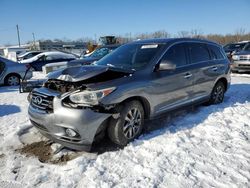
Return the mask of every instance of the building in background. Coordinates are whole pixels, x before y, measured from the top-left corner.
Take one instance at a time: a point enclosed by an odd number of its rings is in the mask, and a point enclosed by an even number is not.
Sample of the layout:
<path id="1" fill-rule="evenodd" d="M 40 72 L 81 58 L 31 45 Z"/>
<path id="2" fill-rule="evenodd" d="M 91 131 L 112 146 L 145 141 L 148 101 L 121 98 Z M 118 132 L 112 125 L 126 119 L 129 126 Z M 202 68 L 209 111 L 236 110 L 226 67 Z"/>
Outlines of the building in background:
<path id="1" fill-rule="evenodd" d="M 89 45 L 85 42 L 70 42 L 56 41 L 46 40 L 44 41 L 39 41 L 21 45 L 20 47 L 18 46 L 4 46 L 0 47 L 0 55 L 2 55 L 9 59 L 16 61 L 17 59 L 17 55 L 18 55 L 27 51 L 33 50 L 46 51 L 58 51 L 70 53 L 80 56 L 83 52 L 87 50 L 87 45 Z"/>

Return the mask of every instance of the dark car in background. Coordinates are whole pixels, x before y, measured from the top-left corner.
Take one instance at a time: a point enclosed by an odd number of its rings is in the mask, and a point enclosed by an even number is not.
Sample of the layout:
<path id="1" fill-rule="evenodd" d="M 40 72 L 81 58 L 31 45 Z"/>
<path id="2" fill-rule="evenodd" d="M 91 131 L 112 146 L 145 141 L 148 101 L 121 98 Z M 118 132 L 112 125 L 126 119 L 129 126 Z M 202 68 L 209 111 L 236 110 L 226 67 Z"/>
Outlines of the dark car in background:
<path id="1" fill-rule="evenodd" d="M 72 66 L 85 65 L 89 65 L 96 61 L 100 60 L 102 58 L 120 46 L 120 45 L 115 44 L 117 45 L 108 45 L 100 47 L 95 50 L 88 56 L 82 56 L 80 59 L 74 60 L 68 63 L 67 66 Z"/>
<path id="2" fill-rule="evenodd" d="M 17 60 L 20 61 L 28 59 L 33 57 L 43 52 L 41 51 L 30 51 L 28 52 L 27 52 L 20 54 L 17 56 Z"/>
<path id="3" fill-rule="evenodd" d="M 33 67 L 35 71 L 42 71 L 42 67 L 47 64 L 53 63 L 66 62 L 76 59 L 76 56 L 75 56 L 71 54 L 60 52 L 54 51 L 50 51 L 52 52 L 44 52 L 37 55 L 29 59 L 23 60 L 19 62 L 22 63 L 31 65 L 32 69 Z"/>
<path id="4" fill-rule="evenodd" d="M 230 43 L 224 46 L 223 47 L 224 50 L 227 56 L 230 60 L 232 60 L 232 56 L 235 52 L 240 51 L 250 42 L 248 41 L 241 41 L 243 42 L 234 43 Z"/>
<path id="5" fill-rule="evenodd" d="M 232 72 L 250 72 L 250 42 L 246 44 L 242 50 L 237 52 L 233 54 L 232 59 L 232 64 L 231 69 L 232 67 Z"/>
<path id="6" fill-rule="evenodd" d="M 216 104 L 223 102 L 224 94 L 230 86 L 230 63 L 221 46 L 213 42 L 196 39 L 183 39 L 161 39 L 141 40 L 123 45 L 108 55 L 98 61 L 93 65 L 67 68 L 53 72 L 48 76 L 48 80 L 44 83 L 43 87 L 34 89 L 30 94 L 28 98 L 30 102 L 28 113 L 32 124 L 45 136 L 67 147 L 79 150 L 90 150 L 92 144 L 95 140 L 99 140 L 107 133 L 111 141 L 121 146 L 125 146 L 129 142 L 135 139 L 142 133 L 145 119 L 152 119 L 172 110 L 201 103 Z"/>

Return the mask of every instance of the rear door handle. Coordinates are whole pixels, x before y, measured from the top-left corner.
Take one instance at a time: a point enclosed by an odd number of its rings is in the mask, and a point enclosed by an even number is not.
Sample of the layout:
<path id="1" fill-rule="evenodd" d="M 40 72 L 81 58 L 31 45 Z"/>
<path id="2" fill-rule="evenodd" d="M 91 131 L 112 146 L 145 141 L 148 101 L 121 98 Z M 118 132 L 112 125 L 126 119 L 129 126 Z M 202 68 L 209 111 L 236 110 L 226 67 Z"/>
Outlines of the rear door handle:
<path id="1" fill-rule="evenodd" d="M 192 74 L 190 73 L 186 73 L 184 77 L 186 79 L 190 78 L 191 76 L 192 78 Z"/>
<path id="2" fill-rule="evenodd" d="M 217 71 L 219 69 L 216 67 L 212 67 L 213 72 L 214 71 Z"/>

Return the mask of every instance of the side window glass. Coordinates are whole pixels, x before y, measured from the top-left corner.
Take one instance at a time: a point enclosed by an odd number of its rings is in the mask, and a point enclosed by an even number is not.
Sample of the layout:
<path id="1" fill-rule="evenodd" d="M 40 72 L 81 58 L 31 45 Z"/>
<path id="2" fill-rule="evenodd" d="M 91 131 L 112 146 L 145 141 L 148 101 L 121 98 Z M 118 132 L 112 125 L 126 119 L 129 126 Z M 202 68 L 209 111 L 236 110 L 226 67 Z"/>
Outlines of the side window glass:
<path id="1" fill-rule="evenodd" d="M 0 74 L 4 71 L 5 65 L 4 63 L 0 61 Z"/>
<path id="2" fill-rule="evenodd" d="M 221 52 L 219 47 L 213 45 L 209 45 L 212 60 L 219 59 L 224 59 L 224 57 Z"/>
<path id="3" fill-rule="evenodd" d="M 186 57 L 185 49 L 183 44 L 177 44 L 173 46 L 169 49 L 168 50 L 164 56 L 163 56 L 162 60 L 167 61 L 172 64 L 175 64 L 177 68 L 178 67 L 179 67 L 187 64 Z"/>
<path id="4" fill-rule="evenodd" d="M 44 55 L 43 55 L 39 57 L 37 61 L 44 61 L 45 57 Z"/>
<path id="5" fill-rule="evenodd" d="M 49 56 L 46 56 L 45 59 L 46 61 L 50 61 L 53 60 L 53 57 Z"/>
<path id="6" fill-rule="evenodd" d="M 206 61 L 210 60 L 210 57 L 209 52 L 205 44 L 199 43 L 191 43 L 189 44 L 189 48 L 191 59 L 191 63 L 196 63 L 204 61 Z"/>
<path id="7" fill-rule="evenodd" d="M 210 47 L 211 53 L 217 54 L 216 55 L 216 59 L 224 59 L 224 57 L 222 53 L 221 52 L 220 48 L 216 46 L 212 45 Z"/>

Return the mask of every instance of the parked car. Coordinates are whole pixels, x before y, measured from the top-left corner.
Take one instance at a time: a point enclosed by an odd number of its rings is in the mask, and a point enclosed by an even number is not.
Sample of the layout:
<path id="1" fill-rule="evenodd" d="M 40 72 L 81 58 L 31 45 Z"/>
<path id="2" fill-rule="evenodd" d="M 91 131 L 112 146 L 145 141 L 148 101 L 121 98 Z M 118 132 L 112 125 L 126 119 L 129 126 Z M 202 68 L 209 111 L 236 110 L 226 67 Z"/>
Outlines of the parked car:
<path id="1" fill-rule="evenodd" d="M 250 42 L 240 51 L 235 53 L 232 57 L 233 62 L 231 67 L 233 72 L 244 72 L 248 71 L 249 73 L 250 69 Z"/>
<path id="2" fill-rule="evenodd" d="M 245 47 L 248 42 L 249 44 L 249 41 L 241 41 L 243 42 L 234 43 L 230 43 L 224 46 L 223 48 L 227 56 L 230 60 L 232 59 L 232 55 L 238 51 L 240 51 Z"/>
<path id="3" fill-rule="evenodd" d="M 20 61 L 28 59 L 33 57 L 43 52 L 39 51 L 30 51 L 28 52 L 27 52 L 20 54 L 17 56 L 17 60 Z"/>
<path id="4" fill-rule="evenodd" d="M 83 56 L 79 59 L 75 60 L 73 60 L 67 63 L 67 66 L 72 66 L 85 65 L 89 65 L 96 61 L 100 60 L 102 58 L 120 46 L 121 45 L 105 45 L 107 46 L 103 46 L 98 48 L 94 51 L 88 56 L 87 57 Z"/>
<path id="5" fill-rule="evenodd" d="M 224 94 L 228 89 L 230 85 L 230 64 L 222 47 L 216 43 L 204 40 L 194 39 L 153 39 L 151 40 L 142 40 L 130 43 L 122 46 L 100 60 L 94 65 L 68 68 L 48 74 L 48 78 L 43 87 L 34 89 L 30 94 L 28 98 L 30 102 L 28 113 L 32 124 L 39 129 L 42 134 L 64 146 L 78 150 L 90 150 L 92 142 L 99 139 L 106 133 L 112 141 L 122 147 L 139 136 L 143 129 L 145 119 L 152 119 L 169 111 L 189 105 L 199 104 L 197 103 L 217 104 L 223 102 Z"/>
<path id="6" fill-rule="evenodd" d="M 21 61 L 20 62 L 20 63 L 24 63 L 29 64 L 33 67 L 35 71 L 42 71 L 42 66 L 47 65 L 45 64 L 52 63 L 65 62 L 70 61 L 76 59 L 76 57 L 74 55 L 61 52 L 60 52 L 54 51 L 56 52 L 44 52 L 37 55 L 29 59 L 28 59 Z"/>
<path id="7" fill-rule="evenodd" d="M 4 84 L 5 85 L 19 85 L 20 83 L 20 79 L 24 76 L 26 71 L 29 67 L 29 65 L 27 64 L 20 64 L 10 60 L 2 57 L 1 55 L 0 57 L 0 85 Z M 26 77 L 28 79 L 32 77 L 32 75 L 31 71 L 28 71 Z"/>

